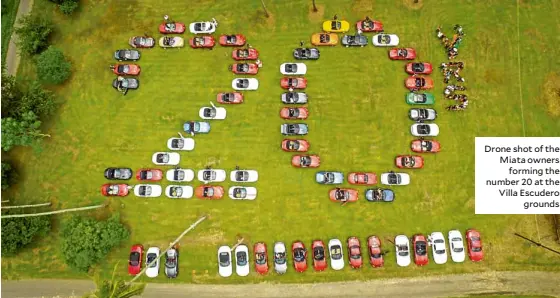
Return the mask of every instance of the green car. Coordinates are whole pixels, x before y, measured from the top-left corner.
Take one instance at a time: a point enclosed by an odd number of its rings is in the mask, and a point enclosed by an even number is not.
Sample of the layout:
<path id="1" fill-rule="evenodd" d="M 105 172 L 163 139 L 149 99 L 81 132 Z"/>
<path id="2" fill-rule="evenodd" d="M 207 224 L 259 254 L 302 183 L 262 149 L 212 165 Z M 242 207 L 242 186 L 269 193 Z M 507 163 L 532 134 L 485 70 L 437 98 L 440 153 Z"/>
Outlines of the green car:
<path id="1" fill-rule="evenodd" d="M 433 94 L 429 93 L 415 93 L 411 92 L 411 93 L 406 94 L 405 99 L 406 99 L 406 103 L 412 105 L 432 105 L 435 103 L 435 99 Z"/>

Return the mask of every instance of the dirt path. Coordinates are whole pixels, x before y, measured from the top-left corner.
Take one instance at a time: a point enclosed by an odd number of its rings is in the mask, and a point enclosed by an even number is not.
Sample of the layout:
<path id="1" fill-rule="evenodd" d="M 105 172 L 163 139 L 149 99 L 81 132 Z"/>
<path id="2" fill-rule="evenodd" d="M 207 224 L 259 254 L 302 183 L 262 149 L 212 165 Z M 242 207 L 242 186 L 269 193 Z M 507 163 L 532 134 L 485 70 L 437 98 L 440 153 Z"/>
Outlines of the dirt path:
<path id="1" fill-rule="evenodd" d="M 358 297 L 403 297 L 407 296 L 422 297 L 453 297 L 480 294 L 520 294 L 543 295 L 560 297 L 560 272 L 489 272 L 483 273 L 420 278 L 378 280 L 331 283 L 305 284 L 272 284 L 268 283 L 239 285 L 203 285 L 181 284 L 148 284 L 143 297 L 173 297 L 222 298 L 251 296 L 256 297 Z M 26 280 L 22 281 L 2 281 L 2 296 L 12 298 L 51 297 L 79 297 L 84 293 L 94 288 L 92 282 L 79 280 Z"/>
<path id="2" fill-rule="evenodd" d="M 12 35 L 8 46 L 8 50 L 6 56 L 6 70 L 8 74 L 12 75 L 16 75 L 20 60 L 20 54 L 15 42 L 17 39 L 17 34 L 14 32 Z M 33 0 L 20 0 L 20 1 L 14 24 L 14 27 L 17 26 L 18 22 L 22 16 L 26 15 L 31 11 L 33 4 Z"/>

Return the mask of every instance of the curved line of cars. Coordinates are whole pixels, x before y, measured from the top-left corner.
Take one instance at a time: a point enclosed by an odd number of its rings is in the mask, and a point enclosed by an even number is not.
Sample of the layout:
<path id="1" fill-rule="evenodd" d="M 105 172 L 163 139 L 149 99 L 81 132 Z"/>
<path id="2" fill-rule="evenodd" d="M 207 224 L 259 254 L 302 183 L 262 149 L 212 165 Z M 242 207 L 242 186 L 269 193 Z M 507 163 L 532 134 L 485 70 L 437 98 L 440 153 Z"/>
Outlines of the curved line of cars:
<path id="1" fill-rule="evenodd" d="M 384 255 L 389 252 L 382 249 L 382 243 L 380 238 L 376 236 L 371 236 L 366 239 L 365 253 L 362 249 L 361 243 L 358 237 L 349 237 L 346 242 L 346 250 L 339 239 L 330 239 L 326 245 L 322 240 L 313 240 L 309 252 L 302 240 L 293 242 L 289 253 L 284 242 L 274 242 L 272 254 L 273 258 L 269 259 L 268 248 L 264 242 L 255 243 L 253 247 L 254 269 L 258 274 L 265 275 L 272 269 L 278 274 L 285 274 L 288 269 L 288 254 L 291 253 L 293 269 L 297 272 L 305 272 L 308 268 L 307 258 L 311 259 L 313 271 L 325 271 L 330 266 L 333 271 L 343 270 L 347 263 L 353 270 L 363 267 L 365 257 L 372 267 L 383 267 L 385 263 Z M 429 264 L 428 247 L 432 247 L 432 256 L 435 264 L 443 264 L 447 262 L 447 248 L 443 234 L 436 231 L 429 236 L 430 242 L 421 234 L 414 235 L 412 241 L 413 253 L 407 235 L 397 235 L 394 242 L 396 257 L 397 266 L 404 267 L 411 265 L 411 253 L 417 266 L 423 266 Z M 233 265 L 238 276 L 246 276 L 250 273 L 251 261 L 251 256 L 248 245 L 242 244 L 233 249 L 228 246 L 220 246 L 217 251 L 218 269 L 219 276 L 230 277 L 233 273 Z M 470 260 L 476 262 L 483 260 L 482 242 L 480 234 L 477 230 L 469 229 L 465 235 L 467 245 L 465 249 L 463 235 L 459 230 L 453 230 L 448 232 L 449 251 L 453 262 L 460 263 L 465 261 L 465 250 Z"/>

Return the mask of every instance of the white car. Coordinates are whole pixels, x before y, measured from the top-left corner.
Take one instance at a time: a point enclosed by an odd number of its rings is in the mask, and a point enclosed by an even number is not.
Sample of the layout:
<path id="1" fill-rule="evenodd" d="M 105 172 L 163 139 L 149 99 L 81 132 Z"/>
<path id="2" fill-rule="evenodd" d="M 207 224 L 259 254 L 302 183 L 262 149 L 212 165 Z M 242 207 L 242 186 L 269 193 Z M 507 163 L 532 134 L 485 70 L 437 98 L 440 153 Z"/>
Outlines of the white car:
<path id="1" fill-rule="evenodd" d="M 395 237 L 395 239 L 396 257 L 398 266 L 405 267 L 409 266 L 411 262 L 410 249 L 410 243 L 408 237 L 405 235 L 399 235 Z"/>
<path id="2" fill-rule="evenodd" d="M 465 251 L 463 239 L 461 232 L 457 230 L 452 230 L 448 232 L 448 238 L 451 257 L 453 261 L 454 262 L 459 263 L 464 262 L 465 258 Z"/>
<path id="3" fill-rule="evenodd" d="M 445 239 L 442 233 L 440 232 L 434 232 L 430 235 L 432 250 L 433 258 L 435 263 L 438 264 L 445 264 L 447 261 L 447 255 L 446 248 Z"/>
<path id="4" fill-rule="evenodd" d="M 178 168 L 174 169 L 171 169 L 166 172 L 166 178 L 168 181 L 177 182 L 189 182 L 193 180 L 194 178 L 194 171 L 190 169 L 185 169 Z"/>
<path id="5" fill-rule="evenodd" d="M 218 255 L 219 275 L 223 277 L 228 277 L 232 275 L 233 268 L 232 267 L 232 261 L 231 250 L 229 246 L 222 246 L 220 247 L 219 247 L 217 255 Z"/>
<path id="6" fill-rule="evenodd" d="M 248 275 L 250 270 L 249 259 L 249 251 L 247 246 L 242 244 L 236 247 L 235 251 L 236 267 L 236 271 L 237 275 L 242 276 L 246 276 Z"/>
<path id="7" fill-rule="evenodd" d="M 258 79 L 254 78 L 237 78 L 232 80 L 232 88 L 235 90 L 257 90 L 259 86 L 259 82 Z"/>
<path id="8" fill-rule="evenodd" d="M 162 188 L 160 185 L 144 184 L 134 185 L 134 192 L 135 196 L 140 197 L 160 197 L 162 193 Z"/>
<path id="9" fill-rule="evenodd" d="M 397 46 L 399 43 L 399 38 L 397 35 L 393 34 L 378 34 L 373 36 L 372 40 L 372 44 L 375 46 L 382 47 L 386 47 Z"/>
<path id="10" fill-rule="evenodd" d="M 226 109 L 222 107 L 217 107 L 211 102 L 210 101 L 211 106 L 209 107 L 202 107 L 199 111 L 199 117 L 206 120 L 222 120 L 226 119 L 227 113 Z"/>
<path id="11" fill-rule="evenodd" d="M 274 267 L 275 271 L 279 274 L 283 274 L 286 273 L 287 269 L 287 265 L 286 248 L 283 242 L 276 242 L 274 245 L 274 250 L 273 248 L 274 256 Z"/>
<path id="12" fill-rule="evenodd" d="M 432 121 L 436 119 L 437 117 L 437 113 L 435 109 L 428 108 L 412 108 L 410 109 L 409 110 L 409 119 L 413 120 L 414 121 Z"/>
<path id="13" fill-rule="evenodd" d="M 438 136 L 439 132 L 439 128 L 437 124 L 433 123 L 425 124 L 427 123 L 416 123 L 412 125 L 410 130 L 412 135 L 415 136 L 421 136 L 419 137 L 428 136 Z"/>
<path id="14" fill-rule="evenodd" d="M 167 146 L 169 150 L 181 150 L 190 151 L 194 149 L 195 145 L 195 143 L 194 139 L 190 138 L 185 138 L 179 131 L 178 133 L 179 137 L 170 138 L 167 142 Z"/>
<path id="15" fill-rule="evenodd" d="M 230 187 L 228 192 L 231 199 L 238 200 L 254 200 L 257 196 L 257 190 L 255 187 L 233 186 L 231 187 Z"/>
<path id="16" fill-rule="evenodd" d="M 159 263 L 160 249 L 157 247 L 151 247 L 147 250 L 146 255 L 146 270 L 145 272 L 147 277 L 154 278 L 158 276 L 159 272 Z M 156 260 L 150 267 L 149 264 L 154 260 Z"/>
<path id="17" fill-rule="evenodd" d="M 341 270 L 343 269 L 345 264 L 344 260 L 342 244 L 340 240 L 338 239 L 331 239 L 328 243 L 328 247 L 330 258 L 331 268 L 334 270 Z"/>
<path id="18" fill-rule="evenodd" d="M 194 34 L 211 34 L 215 32 L 218 25 L 217 21 L 213 18 L 212 17 L 212 21 L 196 22 L 190 23 L 189 28 L 190 32 Z"/>
<path id="19" fill-rule="evenodd" d="M 157 165 L 178 165 L 180 161 L 180 154 L 175 152 L 157 152 L 153 154 L 152 158 L 152 162 Z"/>
<path id="20" fill-rule="evenodd" d="M 235 170 L 230 172 L 230 180 L 233 182 L 256 182 L 258 179 L 258 172 L 254 170 L 241 170 L 237 169 Z"/>
<path id="21" fill-rule="evenodd" d="M 303 63 L 284 63 L 280 65 L 280 70 L 281 74 L 286 75 L 305 75 L 307 71 L 307 66 Z"/>
<path id="22" fill-rule="evenodd" d="M 166 187 L 165 193 L 168 198 L 183 198 L 185 199 L 192 198 L 193 194 L 193 188 L 190 186 L 170 185 Z"/>
<path id="23" fill-rule="evenodd" d="M 217 169 L 206 169 L 198 171 L 197 176 L 198 180 L 205 183 L 216 182 L 222 182 L 226 180 L 226 174 L 225 170 Z"/>
<path id="24" fill-rule="evenodd" d="M 388 173 L 382 173 L 380 178 L 381 184 L 386 185 L 406 185 L 410 184 L 410 178 L 409 174 L 405 173 L 398 173 L 390 172 Z"/>

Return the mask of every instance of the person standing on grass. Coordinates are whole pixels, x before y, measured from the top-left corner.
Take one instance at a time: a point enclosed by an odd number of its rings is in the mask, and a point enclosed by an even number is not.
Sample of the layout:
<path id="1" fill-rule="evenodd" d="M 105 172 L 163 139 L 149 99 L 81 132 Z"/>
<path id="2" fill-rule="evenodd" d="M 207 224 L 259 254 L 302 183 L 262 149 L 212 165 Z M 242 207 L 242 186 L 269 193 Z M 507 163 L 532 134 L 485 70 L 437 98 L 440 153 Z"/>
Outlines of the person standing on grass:
<path id="1" fill-rule="evenodd" d="M 334 20 L 338 20 L 338 17 L 336 13 L 333 17 Z"/>

